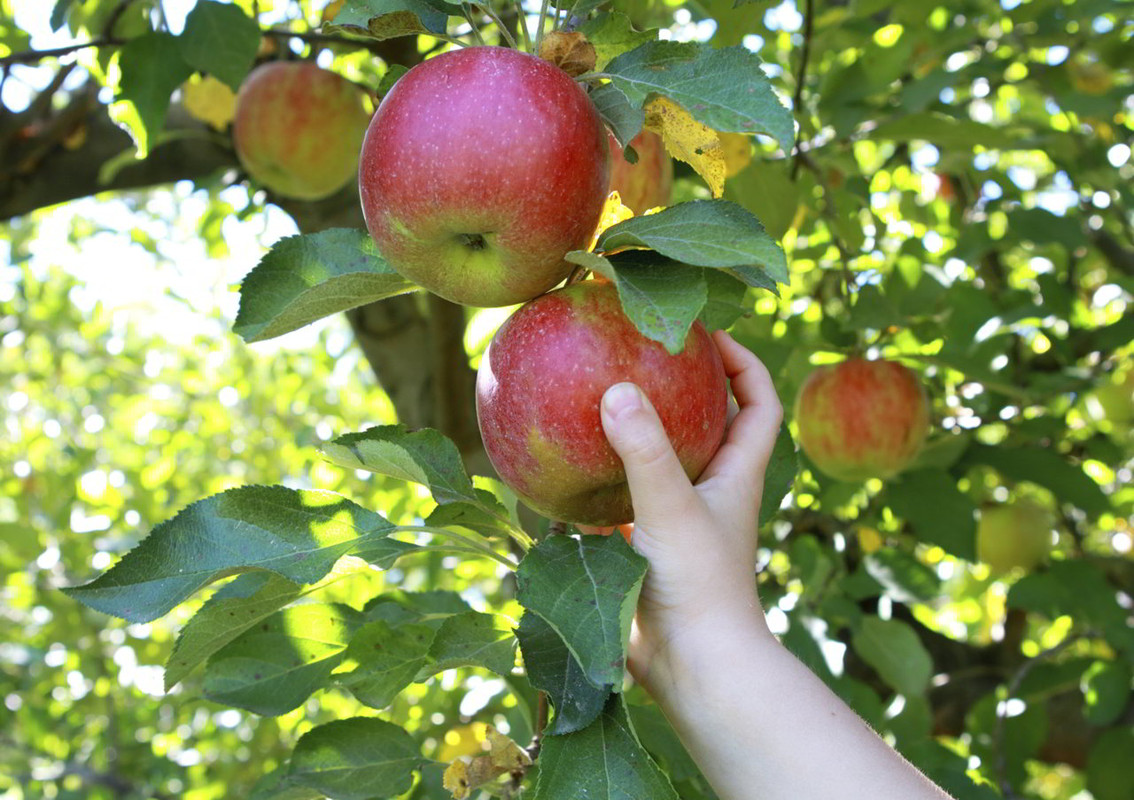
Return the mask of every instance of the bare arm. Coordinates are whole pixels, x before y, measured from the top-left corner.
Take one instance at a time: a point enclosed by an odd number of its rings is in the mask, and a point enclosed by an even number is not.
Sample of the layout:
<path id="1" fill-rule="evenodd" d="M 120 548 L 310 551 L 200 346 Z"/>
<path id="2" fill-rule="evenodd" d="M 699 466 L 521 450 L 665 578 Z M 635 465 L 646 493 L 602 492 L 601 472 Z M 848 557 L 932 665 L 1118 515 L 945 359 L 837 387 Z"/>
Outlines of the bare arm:
<path id="1" fill-rule="evenodd" d="M 769 632 L 755 587 L 756 534 L 761 486 L 783 413 L 770 378 L 760 360 L 722 332 L 714 335 L 740 409 L 731 424 L 724 444 L 694 487 L 685 476 L 649 402 L 630 384 L 619 384 L 604 395 L 602 415 L 605 432 L 626 466 L 635 510 L 634 546 L 650 561 L 631 644 L 630 670 L 655 698 L 722 800 L 837 800 L 947 800 L 948 796 L 891 748 Z"/>

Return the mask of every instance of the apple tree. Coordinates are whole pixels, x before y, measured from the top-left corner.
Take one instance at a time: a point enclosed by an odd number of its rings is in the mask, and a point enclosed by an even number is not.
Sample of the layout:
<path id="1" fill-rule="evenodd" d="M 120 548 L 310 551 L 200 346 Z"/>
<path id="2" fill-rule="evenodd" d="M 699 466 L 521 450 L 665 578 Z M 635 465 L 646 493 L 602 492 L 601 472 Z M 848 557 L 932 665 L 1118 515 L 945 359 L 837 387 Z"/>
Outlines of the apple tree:
<path id="1" fill-rule="evenodd" d="M 658 708 L 624 674 L 626 643 L 646 563 L 621 536 L 590 536 L 530 512 L 493 470 L 477 428 L 473 381 L 501 312 L 456 305 L 408 280 L 366 230 L 352 160 L 368 116 L 415 66 L 487 44 L 527 51 L 563 70 L 598 112 L 619 161 L 639 167 L 624 194 L 657 197 L 632 181 L 664 183 L 671 196 L 650 214 L 608 199 L 594 240 L 563 247 L 569 282 L 591 273 L 613 283 L 626 316 L 643 336 L 678 354 L 692 325 L 729 329 L 768 365 L 788 413 L 765 484 L 757 580 L 770 624 L 786 645 L 893 745 L 956 798 L 1129 798 L 1134 730 L 1132 683 L 1134 380 L 1131 21 L 1118 0 L 932 3 L 625 0 L 473 4 L 447 0 L 157 1 L 0 2 L 0 210 L 7 236 L 0 361 L 11 473 L 0 476 L 4 615 L 15 631 L 1 649 L 0 797 L 386 798 L 714 797 Z M 74 260 L 100 235 L 167 261 L 169 240 L 189 229 L 203 259 L 245 258 L 237 309 L 188 344 L 115 326 L 99 309 L 77 310 L 82 283 L 36 268 L 56 216 L 79 201 L 112 208 L 120 229 L 70 217 Z M 919 442 L 884 474 L 826 467 L 793 418 L 792 401 L 818 368 L 853 359 L 896 362 L 917 383 Z M 869 452 L 864 424 L 831 418 L 876 397 L 840 388 L 807 425 Z M 255 76 L 294 65 L 314 78 L 250 111 Z M 505 135 L 478 117 L 453 121 L 484 150 Z M 121 678 L 141 660 L 161 673 L 160 685 Z M 265 242 L 259 231 L 282 212 L 289 234 Z M 283 345 L 314 325 L 333 325 L 301 347 Z M 501 186 L 527 153 L 497 159 Z M 441 150 L 418 170 L 458 171 Z M 462 243 L 482 253 L 489 238 L 479 232 Z M 899 425 L 906 407 L 870 423 Z"/>

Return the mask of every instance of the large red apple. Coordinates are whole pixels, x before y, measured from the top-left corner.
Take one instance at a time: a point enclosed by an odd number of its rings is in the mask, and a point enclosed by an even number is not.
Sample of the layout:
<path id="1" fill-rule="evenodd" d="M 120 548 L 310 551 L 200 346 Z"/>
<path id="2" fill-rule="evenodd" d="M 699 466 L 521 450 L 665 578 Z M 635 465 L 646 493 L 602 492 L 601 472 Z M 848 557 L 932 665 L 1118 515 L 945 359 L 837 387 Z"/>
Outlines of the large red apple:
<path id="1" fill-rule="evenodd" d="M 472 47 L 448 52 L 417 65 L 399 79 L 375 113 L 363 143 L 359 183 L 365 219 L 380 252 L 394 268 L 413 281 L 450 301 L 477 306 L 501 306 L 527 301 L 560 283 L 573 269 L 563 258 L 569 250 L 586 249 L 597 225 L 609 185 L 609 157 L 604 126 L 586 92 L 562 70 L 534 56 L 502 47 Z"/>
<path id="2" fill-rule="evenodd" d="M 643 130 L 631 140 L 630 145 L 637 151 L 638 161 L 632 164 L 624 158 L 622 150 L 613 135 L 609 135 L 609 145 L 612 155 L 612 165 L 610 190 L 619 192 L 622 203 L 638 214 L 655 207 L 669 205 L 672 191 L 673 165 L 660 136 L 650 131 Z"/>
<path id="3" fill-rule="evenodd" d="M 1019 500 L 1012 503 L 982 509 L 977 530 L 977 557 L 997 573 L 1002 573 L 1018 567 L 1029 571 L 1043 561 L 1051 549 L 1053 521 L 1051 512 L 1036 503 L 1025 500 Z"/>
<path id="4" fill-rule="evenodd" d="M 237 96 L 233 133 L 235 148 L 240 161 L 251 177 L 279 195 L 302 200 L 314 200 L 329 196 L 343 187 L 357 174 L 358 153 L 369 119 L 361 89 L 342 77 L 308 62 L 275 61 L 260 65 L 245 79 Z"/>
<path id="5" fill-rule="evenodd" d="M 801 446 L 813 463 L 824 473 L 839 480 L 856 482 L 871 478 L 887 478 L 899 472 L 913 460 L 928 434 L 929 410 L 925 393 L 916 374 L 900 364 L 883 360 L 870 361 L 859 358 L 851 358 L 839 364 L 817 368 L 805 381 L 796 400 L 795 413 Z"/>
<path id="6" fill-rule="evenodd" d="M 608 387 L 627 380 L 638 385 L 655 406 L 686 474 L 695 480 L 721 444 L 727 413 L 726 379 L 720 355 L 702 324 L 695 323 L 680 354 L 671 356 L 663 346 L 641 335 L 623 312 L 614 285 L 593 279 L 551 292 L 521 307 L 498 331 L 481 362 L 477 378 L 477 409 L 480 428 L 488 456 L 502 479 L 533 509 L 552 519 L 594 526 L 610 526 L 632 521 L 633 513 L 623 464 L 606 439 L 600 420 L 600 399 Z"/>

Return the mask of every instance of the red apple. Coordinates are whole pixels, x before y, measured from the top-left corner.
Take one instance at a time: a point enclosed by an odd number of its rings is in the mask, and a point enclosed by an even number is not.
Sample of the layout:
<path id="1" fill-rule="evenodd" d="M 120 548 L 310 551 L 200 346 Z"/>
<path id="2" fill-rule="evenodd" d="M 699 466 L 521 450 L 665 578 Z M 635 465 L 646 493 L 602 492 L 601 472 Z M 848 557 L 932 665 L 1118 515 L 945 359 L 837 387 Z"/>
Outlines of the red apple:
<path id="1" fill-rule="evenodd" d="M 985 508 L 981 512 L 977 530 L 977 557 L 997 573 L 1002 573 L 1018 567 L 1029 571 L 1043 561 L 1051 548 L 1053 521 L 1049 511 L 1034 502 L 1021 500 L 1012 503 Z"/>
<path id="2" fill-rule="evenodd" d="M 640 214 L 651 208 L 668 205 L 671 197 L 673 177 L 673 164 L 665 149 L 662 139 L 658 134 L 644 130 L 631 140 L 630 145 L 637 151 L 638 161 L 633 165 L 624 158 L 622 150 L 613 135 L 609 135 L 609 145 L 612 155 L 612 165 L 610 190 L 619 192 L 623 204 L 633 210 L 635 214 Z"/>
<path id="3" fill-rule="evenodd" d="M 604 126 L 586 92 L 562 70 L 534 56 L 502 47 L 471 47 L 442 54 L 410 69 L 384 98 L 369 127 L 361 154 L 360 190 L 366 223 L 383 257 L 407 278 L 451 301 L 475 306 L 501 306 L 527 301 L 560 283 L 573 269 L 563 258 L 568 251 L 587 248 L 600 217 L 609 184 L 609 157 Z"/>
<path id="4" fill-rule="evenodd" d="M 357 173 L 358 153 L 369 119 L 361 90 L 346 79 L 308 62 L 272 61 L 253 70 L 241 86 L 237 97 L 233 133 L 235 148 L 240 161 L 251 177 L 278 195 L 303 200 L 315 200 L 329 196 L 345 186 Z"/>
<path id="5" fill-rule="evenodd" d="M 902 365 L 884 360 L 870 361 L 852 358 L 839 364 L 817 368 L 805 381 L 796 400 L 795 413 L 801 446 L 816 467 L 831 477 L 850 482 L 889 477 L 904 469 L 917 454 L 928 433 L 929 411 L 927 399 L 917 375 Z"/>
<path id="6" fill-rule="evenodd" d="M 477 412 L 486 451 L 500 476 L 529 506 L 549 518 L 593 526 L 621 525 L 634 519 L 623 464 L 607 441 L 600 420 L 600 399 L 609 386 L 626 380 L 637 384 L 655 406 L 686 473 L 695 480 L 721 444 L 727 413 L 726 378 L 719 353 L 702 324 L 695 323 L 680 354 L 671 356 L 662 345 L 641 335 L 623 312 L 613 284 L 593 279 L 546 294 L 518 309 L 497 332 L 482 360 L 477 377 Z"/>

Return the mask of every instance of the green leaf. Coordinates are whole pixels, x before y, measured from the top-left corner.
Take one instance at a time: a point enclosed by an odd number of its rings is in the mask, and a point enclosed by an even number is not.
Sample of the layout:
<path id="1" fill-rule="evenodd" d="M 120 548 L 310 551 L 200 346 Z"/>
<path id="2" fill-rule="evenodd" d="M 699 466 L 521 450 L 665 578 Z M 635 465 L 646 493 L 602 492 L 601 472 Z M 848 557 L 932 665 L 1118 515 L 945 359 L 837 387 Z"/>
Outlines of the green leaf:
<path id="1" fill-rule="evenodd" d="M 963 460 L 967 464 L 982 464 L 992 467 L 1008 479 L 1030 481 L 1048 489 L 1060 500 L 1074 505 L 1093 516 L 1110 511 L 1110 500 L 1099 485 L 1079 468 L 1069 462 L 1057 452 L 1042 446 L 1012 447 L 1001 445 L 986 445 L 974 443 L 969 447 Z"/>
<path id="2" fill-rule="evenodd" d="M 539 760 L 539 773 L 533 800 L 625 800 L 641 798 L 652 800 L 677 800 L 678 795 L 665 775 L 641 745 L 631 723 L 621 696 L 613 695 L 597 720 L 583 730 L 543 740 Z"/>
<path id="3" fill-rule="evenodd" d="M 420 680 L 445 670 L 460 667 L 480 667 L 504 676 L 511 673 L 515 665 L 516 642 L 511 621 L 503 616 L 470 611 L 447 617 L 437 630 L 429 651 L 430 663 L 417 675 Z"/>
<path id="4" fill-rule="evenodd" d="M 780 246 L 767 235 L 760 223 L 752 214 L 736 204 L 721 200 L 700 200 L 679 204 L 650 215 L 633 217 L 609 228 L 600 235 L 595 251 L 607 251 L 627 247 L 647 247 L 677 261 L 696 266 L 724 269 L 743 268 L 762 273 L 775 282 L 787 283 L 789 279 L 786 257 Z M 755 285 L 745 278 L 747 272 L 736 274 L 749 285 Z"/>
<path id="5" fill-rule="evenodd" d="M 602 711 L 611 691 L 611 687 L 597 688 L 587 680 L 580 665 L 557 632 L 537 614 L 526 611 L 515 634 L 519 640 L 526 673 L 533 687 L 548 693 L 556 714 L 545 733 L 552 735 L 569 733 L 583 729 L 594 721 Z"/>
<path id="6" fill-rule="evenodd" d="M 1116 721 L 1128 705 L 1131 693 L 1131 665 L 1123 661 L 1096 661 L 1083 676 L 1082 687 L 1085 703 L 1085 718 L 1093 725 L 1109 725 Z"/>
<path id="7" fill-rule="evenodd" d="M 631 105 L 620 91 L 608 83 L 590 89 L 589 96 L 603 120 L 623 148 L 642 130 L 644 123 L 644 111 Z"/>
<path id="8" fill-rule="evenodd" d="M 51 13 L 49 24 L 52 32 L 57 32 L 62 28 L 65 23 L 67 13 L 72 5 L 74 5 L 75 0 L 56 0 Z"/>
<path id="9" fill-rule="evenodd" d="M 182 57 L 190 66 L 201 72 L 210 74 L 236 91 L 251 68 L 260 45 L 261 33 L 258 24 L 237 5 L 209 0 L 199 0 L 186 18 L 184 32 L 176 39 Z"/>
<path id="10" fill-rule="evenodd" d="M 725 181 L 724 199 L 737 203 L 751 212 L 761 221 L 770 236 L 777 241 L 783 237 L 791 226 L 799 206 L 799 184 L 791 178 L 789 164 L 754 159 L 752 163 L 738 174 Z"/>
<path id="11" fill-rule="evenodd" d="M 706 303 L 707 287 L 703 269 L 682 264 L 655 252 L 639 250 L 632 250 L 606 257 L 577 251 L 568 254 L 567 260 L 581 264 L 606 277 L 615 283 L 624 312 L 644 336 L 663 345 L 670 354 L 678 354 L 683 350 L 689 330 Z"/>
<path id="12" fill-rule="evenodd" d="M 495 497 L 492 502 L 481 506 L 462 501 L 449 502 L 436 507 L 425 520 L 425 525 L 431 527 L 462 527 L 486 537 L 508 536 L 513 530 L 507 518 L 507 511 L 495 504 Z M 497 511 L 488 511 L 492 507 Z"/>
<path id="13" fill-rule="evenodd" d="M 1076 559 L 1063 561 L 1053 561 L 1045 571 L 1032 573 L 1023 577 L 1010 587 L 1007 600 L 1009 608 L 1018 608 L 1042 614 L 1053 620 L 1064 615 L 1102 631 L 1111 645 L 1120 650 L 1129 658 L 1134 659 L 1134 630 L 1128 624 L 1127 613 L 1118 602 L 1116 589 L 1097 565 Z"/>
<path id="14" fill-rule="evenodd" d="M 798 472 L 798 457 L 795 445 L 786 422 L 781 425 L 765 474 L 758 525 L 762 526 L 766 524 L 777 514 L 784 499 L 791 490 Z"/>
<path id="15" fill-rule="evenodd" d="M 373 800 L 377 798 L 392 798 L 409 790 L 413 783 L 413 771 L 419 769 L 425 760 L 411 736 L 403 728 L 376 718 L 355 717 L 335 721 L 316 727 L 300 738 L 292 755 L 289 777 L 292 782 L 318 790 L 333 800 Z"/>
<path id="16" fill-rule="evenodd" d="M 136 145 L 139 159 L 147 156 L 155 139 L 164 127 L 172 93 L 191 75 L 193 70 L 183 59 L 172 35 L 165 33 L 151 33 L 131 39 L 120 49 L 119 60 L 120 79 L 112 114 L 115 120 L 127 127 Z"/>
<path id="17" fill-rule="evenodd" d="M 402 277 L 381 258 L 369 234 L 363 230 L 335 228 L 312 234 L 287 237 L 278 241 L 245 278 L 241 287 L 241 304 L 233 330 L 248 342 L 266 340 L 295 330 L 324 317 L 362 305 L 411 291 L 418 288 Z"/>
<path id="18" fill-rule="evenodd" d="M 196 666 L 244 632 L 288 604 L 298 596 L 301 587 L 296 583 L 273 573 L 255 572 L 242 575 L 216 592 L 190 620 L 180 632 L 166 664 L 164 679 L 167 692 L 192 671 Z"/>
<path id="19" fill-rule="evenodd" d="M 292 783 L 288 776 L 288 766 L 284 765 L 266 774 L 254 784 L 247 800 L 322 800 L 323 794 L 313 789 Z"/>
<path id="20" fill-rule="evenodd" d="M 794 122 L 791 113 L 776 95 L 758 57 L 742 46 L 715 49 L 707 43 L 695 42 L 651 41 L 614 59 L 604 70 L 611 78 L 611 82 L 636 106 L 641 107 L 654 96 L 663 95 L 680 104 L 697 120 L 717 131 L 766 134 L 776 139 L 787 153 L 791 153 L 794 142 Z"/>
<path id="21" fill-rule="evenodd" d="M 936 572 L 909 553 L 891 548 L 884 548 L 866 556 L 864 563 L 867 573 L 886 589 L 887 595 L 901 603 L 928 602 L 940 596 L 941 588 L 941 581 Z"/>
<path id="22" fill-rule="evenodd" d="M 427 665 L 429 650 L 436 632 L 434 627 L 415 621 L 396 623 L 381 618 L 365 624 L 352 639 L 343 659 L 344 666 L 352 668 L 336 675 L 337 681 L 363 703 L 378 710 L 387 707 L 401 691 L 416 680 L 418 673 Z M 399 604 L 388 604 L 400 608 Z"/>
<path id="23" fill-rule="evenodd" d="M 631 624 L 647 565 L 646 560 L 632 549 L 621 536 L 584 535 L 580 537 L 553 535 L 543 540 L 526 554 L 517 571 L 517 599 L 525 608 L 538 614 L 556 630 L 580 665 L 586 678 L 597 687 L 613 686 L 617 692 L 621 685 Z"/>
<path id="24" fill-rule="evenodd" d="M 1087 787 L 1095 800 L 1128 800 L 1134 793 L 1134 771 L 1130 767 L 1130 754 L 1134 749 L 1134 728 L 1128 725 L 1103 731 L 1092 747 L 1086 767 Z"/>
<path id="25" fill-rule="evenodd" d="M 663 768 L 672 781 L 680 782 L 703 777 L 700 771 L 662 711 L 656 704 L 640 705 L 627 703 L 627 707 L 634 731 L 641 743 L 649 753 Z"/>
<path id="26" fill-rule="evenodd" d="M 717 270 L 703 270 L 707 291 L 707 301 L 698 318 L 710 332 L 731 327 L 738 319 L 750 312 L 751 308 L 744 303 L 747 287 L 742 281 L 726 272 Z"/>
<path id="27" fill-rule="evenodd" d="M 475 491 L 464 467 L 459 451 L 453 442 L 438 431 L 429 428 L 411 432 L 403 425 L 375 426 L 361 432 L 342 435 L 321 448 L 323 453 L 332 462 L 350 469 L 362 469 L 426 486 L 438 503 L 462 501 L 484 506 L 480 495 Z"/>
<path id="28" fill-rule="evenodd" d="M 635 30 L 629 16 L 619 11 L 610 11 L 599 15 L 583 23 L 578 29 L 595 48 L 596 56 L 595 70 L 601 71 L 616 57 L 648 42 L 658 40 L 658 29 L 648 29 L 644 31 Z"/>
<path id="29" fill-rule="evenodd" d="M 884 681 L 898 692 L 906 696 L 918 696 L 925 690 L 933 672 L 932 659 L 911 627 L 900 620 L 885 620 L 875 617 L 864 617 L 852 637 L 852 645 L 858 654 L 877 671 Z"/>
<path id="30" fill-rule="evenodd" d="M 216 702 L 244 709 L 266 716 L 277 716 L 298 708 L 311 694 L 325 686 L 332 672 L 341 660 L 357 621 L 357 613 L 348 607 L 339 605 L 307 604 L 285 609 L 241 635 L 211 658 L 205 669 L 204 696 Z"/>
<path id="31" fill-rule="evenodd" d="M 448 15 L 425 0 L 348 0 L 332 21 L 334 26 L 358 29 L 377 39 L 384 39 L 423 33 L 445 33 Z"/>
<path id="32" fill-rule="evenodd" d="M 919 540 L 940 546 L 952 555 L 969 560 L 975 560 L 975 507 L 970 499 L 957 488 L 956 480 L 943 470 L 925 469 L 904 473 L 886 484 L 885 500 L 891 509 L 910 524 Z"/>
<path id="33" fill-rule="evenodd" d="M 251 486 L 234 489 L 194 503 L 156 528 L 107 572 L 86 585 L 64 589 L 64 593 L 97 610 L 135 622 L 149 622 L 167 613 L 202 587 L 224 576 L 255 569 L 271 571 L 300 584 L 313 584 L 325 576 L 340 557 L 353 553 L 384 569 L 415 546 L 387 538 L 394 527 L 380 515 L 330 492 L 298 491 L 280 487 Z"/>

